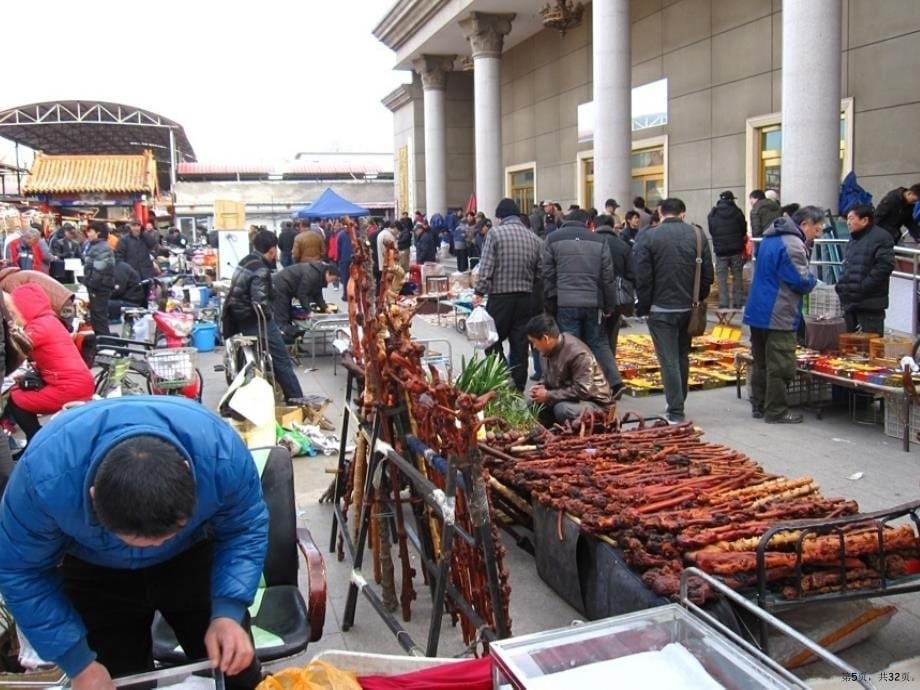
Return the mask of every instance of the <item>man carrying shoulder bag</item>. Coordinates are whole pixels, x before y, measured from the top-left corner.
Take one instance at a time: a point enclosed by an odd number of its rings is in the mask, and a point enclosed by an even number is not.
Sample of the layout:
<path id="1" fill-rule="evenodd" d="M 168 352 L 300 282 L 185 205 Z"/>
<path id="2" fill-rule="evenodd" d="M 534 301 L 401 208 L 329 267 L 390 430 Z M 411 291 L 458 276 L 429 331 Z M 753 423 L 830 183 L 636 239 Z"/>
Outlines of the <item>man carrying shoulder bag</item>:
<path id="1" fill-rule="evenodd" d="M 674 423 L 682 422 L 685 417 L 684 403 L 688 390 L 691 316 L 695 305 L 703 303 L 709 293 L 714 277 L 712 258 L 708 242 L 702 236 L 702 231 L 683 221 L 686 210 L 684 202 L 676 197 L 662 200 L 659 207 L 662 217 L 660 225 L 639 234 L 633 249 L 633 257 L 637 297 L 637 316 L 648 315 L 648 325 L 660 366 L 667 404 L 667 418 Z M 695 279 L 699 266 L 699 282 Z"/>

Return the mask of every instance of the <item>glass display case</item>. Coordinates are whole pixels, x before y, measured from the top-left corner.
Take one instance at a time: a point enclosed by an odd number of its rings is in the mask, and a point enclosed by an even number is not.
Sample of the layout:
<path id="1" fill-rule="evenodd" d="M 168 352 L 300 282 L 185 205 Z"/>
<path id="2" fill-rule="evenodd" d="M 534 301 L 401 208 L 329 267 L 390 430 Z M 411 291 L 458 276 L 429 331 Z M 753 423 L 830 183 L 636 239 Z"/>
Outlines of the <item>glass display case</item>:
<path id="1" fill-rule="evenodd" d="M 493 687 L 502 690 L 546 690 L 550 688 L 607 687 L 677 687 L 693 690 L 728 690 L 779 689 L 791 687 L 789 681 L 678 604 L 664 606 L 581 625 L 538 633 L 492 643 L 489 650 L 493 660 Z"/>

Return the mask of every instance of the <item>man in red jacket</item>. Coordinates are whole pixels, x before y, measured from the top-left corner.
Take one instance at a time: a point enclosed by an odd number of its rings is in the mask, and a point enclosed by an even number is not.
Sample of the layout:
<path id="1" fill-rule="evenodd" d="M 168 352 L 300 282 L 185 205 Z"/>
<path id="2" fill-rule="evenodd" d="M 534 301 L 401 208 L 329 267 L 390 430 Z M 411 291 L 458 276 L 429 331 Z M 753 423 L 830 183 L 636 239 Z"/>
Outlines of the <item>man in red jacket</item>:
<path id="1" fill-rule="evenodd" d="M 34 228 L 30 228 L 23 231 L 21 237 L 13 240 L 10 246 L 10 256 L 11 264 L 24 270 L 36 270 L 48 274 L 52 257 L 47 244 L 42 238 L 40 232 Z"/>

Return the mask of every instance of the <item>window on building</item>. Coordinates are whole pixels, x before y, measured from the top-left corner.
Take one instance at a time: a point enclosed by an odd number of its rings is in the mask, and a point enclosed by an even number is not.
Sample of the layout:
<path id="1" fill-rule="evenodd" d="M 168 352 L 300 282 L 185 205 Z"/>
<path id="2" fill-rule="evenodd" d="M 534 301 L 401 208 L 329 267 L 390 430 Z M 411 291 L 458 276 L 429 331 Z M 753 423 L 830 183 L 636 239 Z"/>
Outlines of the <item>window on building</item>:
<path id="1" fill-rule="evenodd" d="M 516 201 L 519 207 L 523 213 L 528 213 L 535 202 L 535 167 L 517 167 L 507 170 L 507 184 L 508 196 Z"/>
<path id="2" fill-rule="evenodd" d="M 632 181 L 631 191 L 632 197 L 643 196 L 650 208 L 666 195 L 666 144 L 663 136 L 634 143 L 631 159 Z M 578 203 L 585 208 L 594 205 L 594 159 L 591 151 L 580 152 L 578 159 L 578 188 L 579 194 Z M 628 206 L 631 200 L 617 200 Z"/>
<path id="3" fill-rule="evenodd" d="M 746 124 L 746 166 L 745 181 L 747 189 L 774 189 L 781 192 L 782 174 L 782 135 L 781 112 L 749 118 Z M 853 168 L 853 135 L 852 127 L 854 108 L 853 99 L 848 97 L 841 100 L 841 111 L 839 139 L 840 143 L 841 179 Z"/>
<path id="4" fill-rule="evenodd" d="M 632 195 L 644 197 L 649 208 L 654 208 L 657 202 L 663 198 L 665 193 L 665 176 L 664 145 L 660 145 L 633 151 L 631 160 L 632 170 Z"/>

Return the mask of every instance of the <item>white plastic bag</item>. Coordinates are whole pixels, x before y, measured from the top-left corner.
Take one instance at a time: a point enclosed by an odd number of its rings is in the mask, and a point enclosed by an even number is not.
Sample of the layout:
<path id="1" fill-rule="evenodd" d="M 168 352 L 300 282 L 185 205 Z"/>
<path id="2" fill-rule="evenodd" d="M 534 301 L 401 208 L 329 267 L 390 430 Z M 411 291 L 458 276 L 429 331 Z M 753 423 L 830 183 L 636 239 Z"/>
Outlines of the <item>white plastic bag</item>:
<path id="1" fill-rule="evenodd" d="M 470 315 L 466 320 L 466 334 L 469 341 L 473 343 L 475 347 L 484 349 L 497 342 L 498 337 L 494 320 L 484 307 L 478 305 L 472 311 Z"/>

